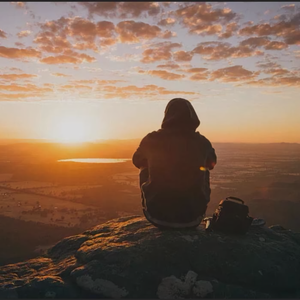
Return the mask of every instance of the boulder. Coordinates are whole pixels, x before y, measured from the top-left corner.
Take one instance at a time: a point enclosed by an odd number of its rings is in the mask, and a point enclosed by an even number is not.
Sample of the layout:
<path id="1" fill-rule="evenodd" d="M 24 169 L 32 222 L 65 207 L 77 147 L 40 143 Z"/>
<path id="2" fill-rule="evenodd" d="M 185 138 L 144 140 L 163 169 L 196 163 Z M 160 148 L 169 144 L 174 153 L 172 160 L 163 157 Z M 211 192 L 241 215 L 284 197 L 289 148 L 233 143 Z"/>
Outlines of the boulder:
<path id="1" fill-rule="evenodd" d="M 133 216 L 115 219 L 86 231 L 82 234 L 64 239 L 48 250 L 47 256 L 20 263 L 0 267 L 0 298 L 153 298 L 165 299 L 202 298 L 293 298 L 300 296 L 300 233 L 296 233 L 278 226 L 253 228 L 244 236 L 229 235 L 213 232 L 207 233 L 202 226 L 192 230 L 160 230 L 149 223 L 143 217 Z"/>

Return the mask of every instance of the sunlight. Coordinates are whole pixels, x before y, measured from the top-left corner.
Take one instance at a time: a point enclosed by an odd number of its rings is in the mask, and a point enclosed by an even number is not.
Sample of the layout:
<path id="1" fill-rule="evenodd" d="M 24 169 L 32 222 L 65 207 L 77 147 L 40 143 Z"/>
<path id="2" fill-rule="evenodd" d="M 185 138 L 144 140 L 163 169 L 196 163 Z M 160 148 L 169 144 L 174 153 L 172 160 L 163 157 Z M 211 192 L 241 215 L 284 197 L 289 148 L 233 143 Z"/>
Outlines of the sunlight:
<path id="1" fill-rule="evenodd" d="M 87 128 L 87 124 L 82 120 L 78 119 L 74 117 L 66 117 L 58 123 L 57 126 L 55 136 L 56 134 L 56 139 L 58 142 L 65 143 L 72 143 L 85 142 L 90 140 L 89 135 Z"/>

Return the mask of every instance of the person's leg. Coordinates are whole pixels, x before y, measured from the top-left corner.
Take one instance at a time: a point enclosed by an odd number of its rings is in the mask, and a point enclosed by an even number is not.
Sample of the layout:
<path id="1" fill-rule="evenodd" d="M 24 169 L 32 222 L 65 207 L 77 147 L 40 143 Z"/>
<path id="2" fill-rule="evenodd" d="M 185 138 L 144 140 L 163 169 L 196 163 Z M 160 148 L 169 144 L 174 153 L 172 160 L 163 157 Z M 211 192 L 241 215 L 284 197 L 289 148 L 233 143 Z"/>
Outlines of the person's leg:
<path id="1" fill-rule="evenodd" d="M 139 178 L 139 182 L 140 188 L 144 182 L 145 183 L 148 179 L 149 175 L 148 168 L 143 168 L 145 169 L 140 169 Z"/>
<path id="2" fill-rule="evenodd" d="M 205 195 L 207 203 L 211 202 L 210 201 L 211 190 L 210 187 L 210 173 L 207 169 L 205 172 L 205 183 L 204 181 L 205 189 Z"/>
<path id="3" fill-rule="evenodd" d="M 185 223 L 172 223 L 166 222 L 159 220 L 154 219 L 150 216 L 149 212 L 144 209 L 143 208 L 143 212 L 146 219 L 153 225 L 158 228 L 162 230 L 187 230 L 196 229 L 200 224 L 202 220 L 202 217 L 199 217 L 198 220 L 193 221 L 195 222 Z"/>
<path id="4" fill-rule="evenodd" d="M 140 169 L 139 177 L 139 181 L 140 189 L 141 187 L 148 179 L 149 175 L 148 168 L 143 168 L 145 169 Z M 141 195 L 142 203 L 142 207 L 145 208 L 145 201 L 142 189 L 141 190 Z"/>
<path id="5" fill-rule="evenodd" d="M 143 209 L 143 211 L 144 215 L 148 222 L 149 222 L 156 227 L 161 230 L 166 230 L 170 228 L 163 226 L 157 224 L 151 220 L 151 217 L 150 219 L 146 211 Z"/>

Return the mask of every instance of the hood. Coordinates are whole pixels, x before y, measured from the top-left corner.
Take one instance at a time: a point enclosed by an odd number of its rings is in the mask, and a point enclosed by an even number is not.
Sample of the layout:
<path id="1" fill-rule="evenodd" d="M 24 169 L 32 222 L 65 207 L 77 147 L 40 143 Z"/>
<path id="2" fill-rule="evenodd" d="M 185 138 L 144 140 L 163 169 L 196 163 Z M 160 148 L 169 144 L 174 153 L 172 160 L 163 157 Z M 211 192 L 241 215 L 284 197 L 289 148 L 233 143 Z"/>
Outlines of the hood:
<path id="1" fill-rule="evenodd" d="M 195 131 L 200 124 L 199 119 L 192 105 L 188 100 L 180 98 L 175 98 L 170 101 L 166 106 L 164 118 L 162 122 L 161 128 L 164 129 L 189 130 Z"/>

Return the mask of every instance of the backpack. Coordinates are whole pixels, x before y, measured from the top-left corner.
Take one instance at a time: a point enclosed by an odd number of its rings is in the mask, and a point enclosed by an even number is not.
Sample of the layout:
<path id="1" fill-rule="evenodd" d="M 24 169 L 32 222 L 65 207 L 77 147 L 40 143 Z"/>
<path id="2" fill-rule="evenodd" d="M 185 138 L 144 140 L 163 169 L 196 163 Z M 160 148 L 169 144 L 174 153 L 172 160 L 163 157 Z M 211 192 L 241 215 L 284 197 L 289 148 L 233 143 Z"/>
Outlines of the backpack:
<path id="1" fill-rule="evenodd" d="M 234 197 L 228 197 L 225 199 L 220 201 L 218 208 L 215 211 L 212 218 L 211 217 L 206 227 L 207 231 L 213 230 L 216 231 L 220 231 L 225 233 L 240 234 L 246 234 L 252 222 L 253 218 L 249 216 L 249 210 L 248 206 L 244 204 L 244 201 L 238 198 Z"/>

